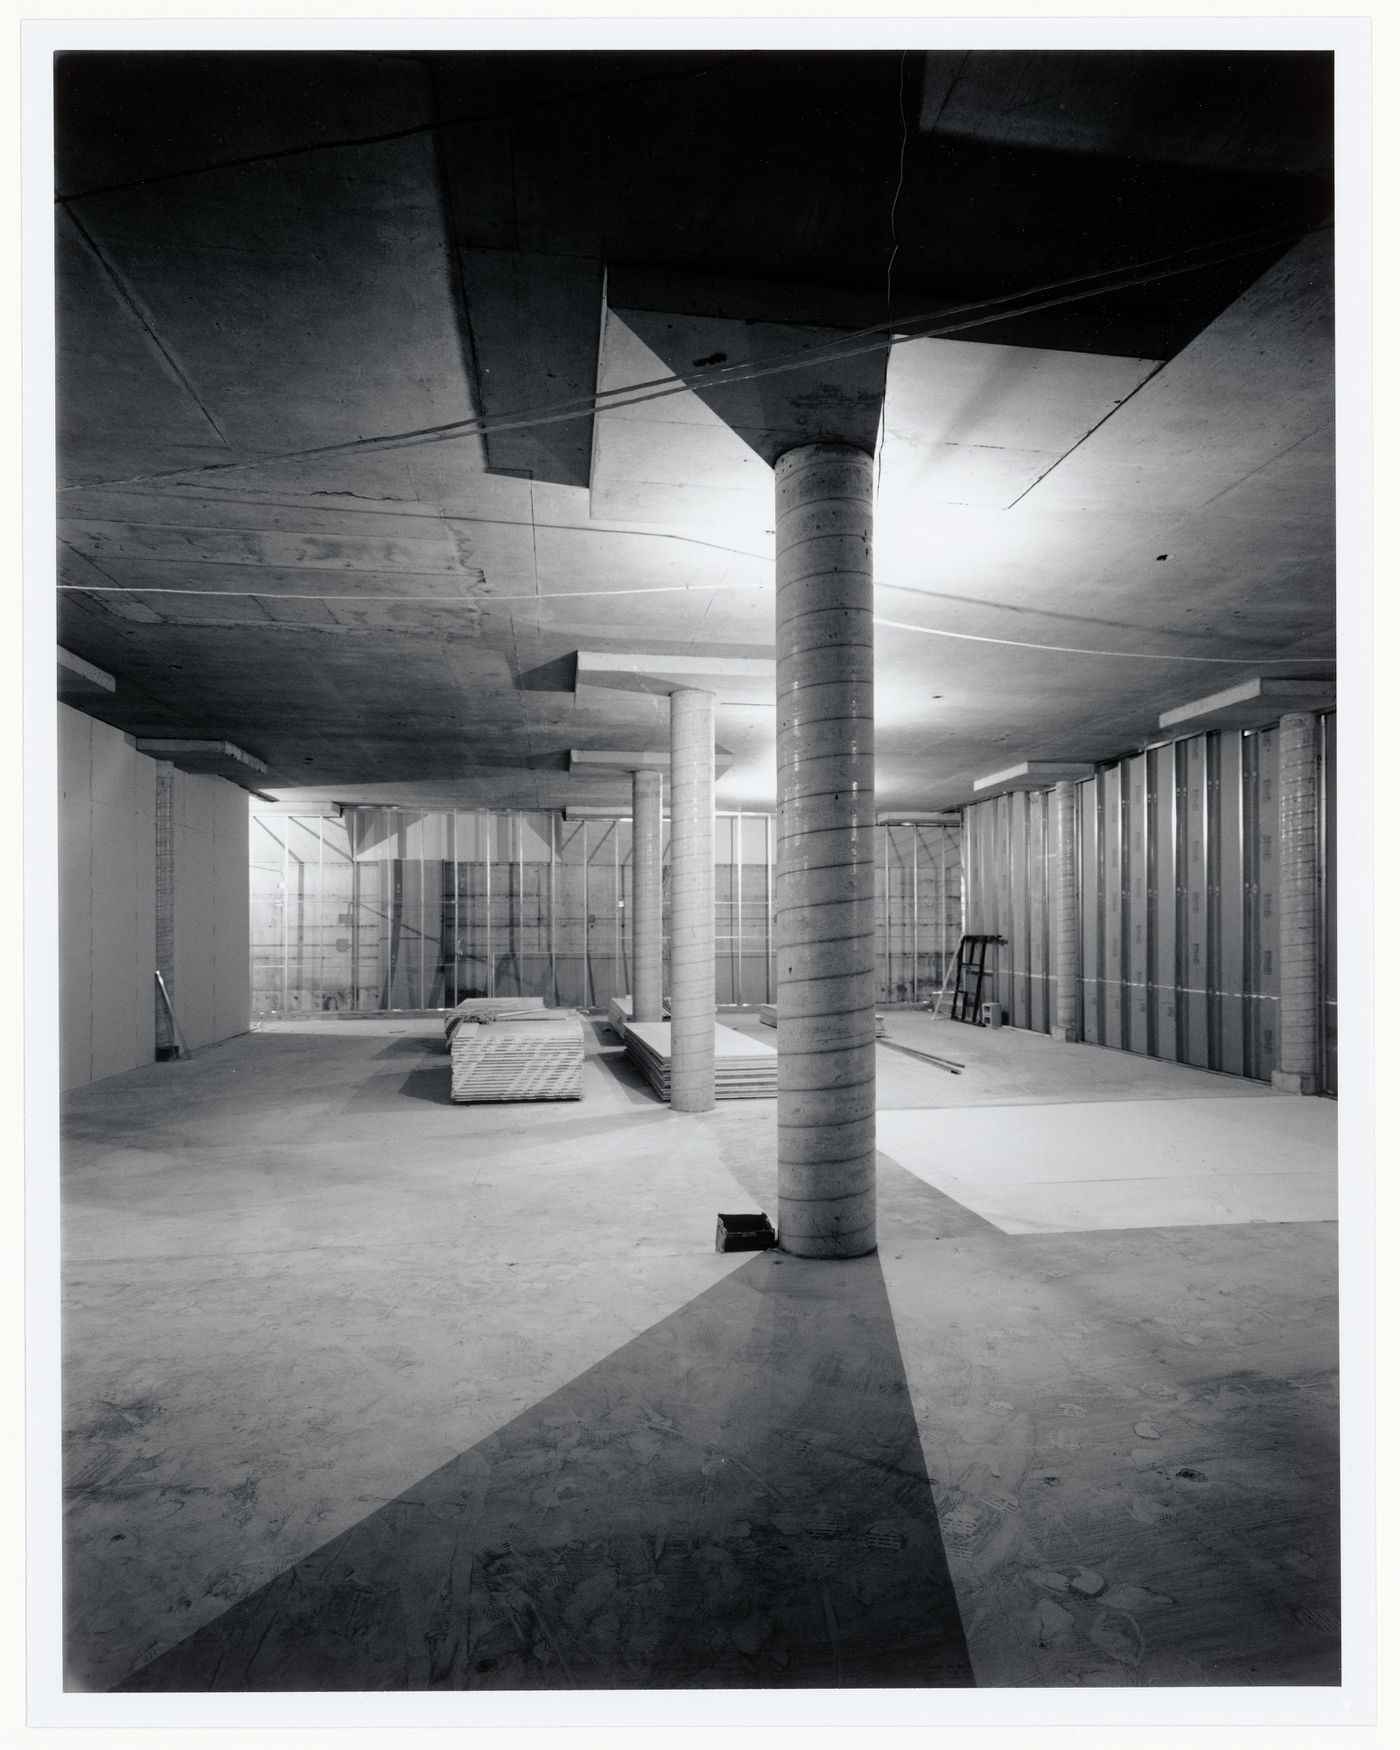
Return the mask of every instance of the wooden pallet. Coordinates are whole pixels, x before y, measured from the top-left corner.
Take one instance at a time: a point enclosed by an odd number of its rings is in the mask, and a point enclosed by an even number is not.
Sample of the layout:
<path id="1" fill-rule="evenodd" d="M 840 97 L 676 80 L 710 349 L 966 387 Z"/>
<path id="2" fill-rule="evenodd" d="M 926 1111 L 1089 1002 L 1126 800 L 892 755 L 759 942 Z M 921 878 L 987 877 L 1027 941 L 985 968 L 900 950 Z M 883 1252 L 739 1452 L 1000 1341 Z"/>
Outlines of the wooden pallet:
<path id="1" fill-rule="evenodd" d="M 716 1023 L 715 1032 L 715 1099 L 774 1098 L 777 1092 L 777 1054 L 773 1046 Z M 669 1103 L 671 1068 L 671 1027 L 665 1023 L 626 1023 L 624 1036 L 629 1055 L 643 1072 L 657 1097 Z"/>
<path id="2" fill-rule="evenodd" d="M 462 1103 L 581 1099 L 584 1041 L 582 1020 L 577 1014 L 554 1011 L 493 1020 L 463 1020 L 453 1034 L 451 1048 L 451 1100 Z"/>

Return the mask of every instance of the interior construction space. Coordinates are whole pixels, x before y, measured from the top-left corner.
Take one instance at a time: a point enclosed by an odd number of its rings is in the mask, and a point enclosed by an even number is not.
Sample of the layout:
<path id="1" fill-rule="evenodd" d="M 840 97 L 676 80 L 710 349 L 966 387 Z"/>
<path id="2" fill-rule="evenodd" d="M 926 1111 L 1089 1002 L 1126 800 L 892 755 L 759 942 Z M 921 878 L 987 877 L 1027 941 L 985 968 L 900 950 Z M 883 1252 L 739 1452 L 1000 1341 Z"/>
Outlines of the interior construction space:
<path id="1" fill-rule="evenodd" d="M 1343 1680 L 1338 1295 L 1339 827 L 1333 298 L 1333 55 L 1268 47 L 1241 51 L 67 51 L 55 57 L 62 1371 L 62 1686 L 74 1694 L 900 1690 L 1149 1689 L 1335 1689 Z"/>

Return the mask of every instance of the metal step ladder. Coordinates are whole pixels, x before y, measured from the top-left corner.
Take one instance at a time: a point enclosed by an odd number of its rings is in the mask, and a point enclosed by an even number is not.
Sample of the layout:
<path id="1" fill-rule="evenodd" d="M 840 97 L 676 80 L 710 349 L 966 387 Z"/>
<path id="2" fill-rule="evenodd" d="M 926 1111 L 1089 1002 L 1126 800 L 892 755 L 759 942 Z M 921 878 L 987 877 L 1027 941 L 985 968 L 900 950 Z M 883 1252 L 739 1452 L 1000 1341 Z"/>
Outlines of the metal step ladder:
<path id="1" fill-rule="evenodd" d="M 933 1017 L 939 1018 L 945 998 L 951 998 L 949 1017 L 955 1020 L 979 1025 L 982 999 L 987 979 L 986 961 L 989 947 L 1002 944 L 1005 939 L 999 935 L 963 934 L 959 939 L 955 956 L 948 966 L 942 986 L 931 1007 Z"/>

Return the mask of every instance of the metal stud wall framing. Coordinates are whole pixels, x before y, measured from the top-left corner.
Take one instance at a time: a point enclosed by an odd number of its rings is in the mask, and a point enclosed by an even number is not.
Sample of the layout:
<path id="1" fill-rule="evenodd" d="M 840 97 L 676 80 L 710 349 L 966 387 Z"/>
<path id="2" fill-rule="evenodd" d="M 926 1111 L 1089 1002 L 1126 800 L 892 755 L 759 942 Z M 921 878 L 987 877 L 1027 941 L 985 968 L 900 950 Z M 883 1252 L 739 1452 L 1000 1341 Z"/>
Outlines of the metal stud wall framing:
<path id="1" fill-rule="evenodd" d="M 627 990 L 630 975 L 631 821 L 626 817 L 570 821 L 545 813 L 432 812 L 357 807 L 336 815 L 255 814 L 251 882 L 253 1008 L 257 1015 L 332 1010 L 367 1012 L 438 1007 L 472 995 L 538 994 L 561 1006 L 598 1007 Z M 956 827 L 926 823 L 877 827 L 877 997 L 882 1002 L 914 1002 L 936 993 L 963 926 L 961 835 Z M 716 821 L 717 897 L 716 984 L 720 1004 L 768 1002 L 776 986 L 772 927 L 774 823 L 770 815 L 720 813 Z M 1047 967 L 1053 927 L 1041 882 L 1033 902 Z M 669 888 L 669 821 L 663 821 L 663 885 Z"/>
<path id="2" fill-rule="evenodd" d="M 1084 1040 L 1267 1082 L 1276 1063 L 1279 1019 L 1278 736 L 1274 727 L 1255 731 L 1217 731 L 1159 746 L 1102 768 L 1080 785 L 1078 855 L 1080 872 L 1081 1000 Z M 994 992 L 1010 1024 L 1048 1032 L 1054 1016 L 1054 908 L 1045 903 L 1055 852 L 1048 791 L 997 796 L 963 811 L 967 862 L 967 930 L 1006 938 L 995 954 Z M 1336 716 L 1328 713 L 1319 726 L 1320 1086 L 1336 1093 Z"/>

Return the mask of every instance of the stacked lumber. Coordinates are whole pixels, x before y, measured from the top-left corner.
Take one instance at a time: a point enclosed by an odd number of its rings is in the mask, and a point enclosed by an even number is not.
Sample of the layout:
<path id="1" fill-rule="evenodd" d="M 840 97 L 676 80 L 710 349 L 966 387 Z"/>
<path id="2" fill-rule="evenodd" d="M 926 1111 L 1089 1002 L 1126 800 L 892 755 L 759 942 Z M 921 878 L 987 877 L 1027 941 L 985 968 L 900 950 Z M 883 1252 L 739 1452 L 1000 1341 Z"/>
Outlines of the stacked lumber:
<path id="1" fill-rule="evenodd" d="M 576 1012 L 533 1011 L 498 1019 L 461 1017 L 451 1037 L 451 1099 L 459 1103 L 581 1099 L 584 1052 L 583 1022 Z"/>
<path id="2" fill-rule="evenodd" d="M 544 1011 L 544 1000 L 542 996 L 506 997 L 474 998 L 465 1000 L 450 1010 L 443 1025 L 448 1046 L 462 1020 L 493 1020 L 503 1017 Z"/>
<path id="3" fill-rule="evenodd" d="M 715 1028 L 715 1099 L 775 1098 L 777 1090 L 777 1053 L 771 1045 L 717 1024 Z M 629 1056 L 638 1065 L 660 1100 L 670 1102 L 671 1027 L 666 1023 L 625 1023 L 624 1037 Z"/>
<path id="4" fill-rule="evenodd" d="M 777 1008 L 775 1004 L 761 1004 L 759 1010 L 759 1019 L 762 1024 L 776 1028 L 778 1023 Z M 883 1037 L 885 1033 L 885 1016 L 877 1012 L 875 1018 L 876 1038 Z"/>

